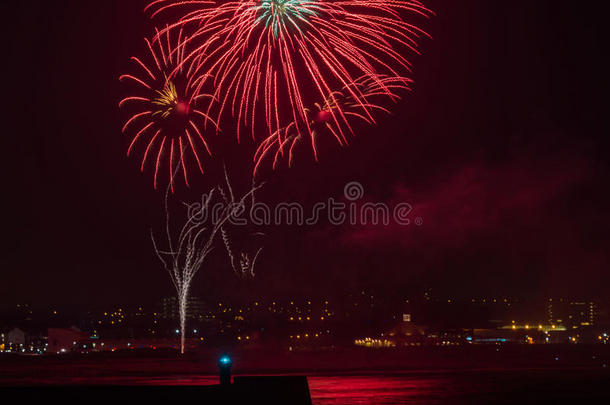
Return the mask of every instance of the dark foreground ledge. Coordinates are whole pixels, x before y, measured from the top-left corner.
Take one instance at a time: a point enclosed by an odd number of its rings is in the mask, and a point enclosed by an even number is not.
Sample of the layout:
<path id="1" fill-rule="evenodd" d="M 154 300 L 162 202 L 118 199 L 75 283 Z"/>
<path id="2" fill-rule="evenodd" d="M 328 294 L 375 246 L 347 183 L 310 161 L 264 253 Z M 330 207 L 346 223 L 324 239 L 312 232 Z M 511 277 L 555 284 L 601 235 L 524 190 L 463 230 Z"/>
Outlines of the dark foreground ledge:
<path id="1" fill-rule="evenodd" d="M 274 405 L 312 405 L 308 382 L 306 377 L 296 376 L 266 377 L 236 377 L 230 386 L 70 386 L 16 387 L 0 387 L 0 399 L 13 398 L 18 401 L 27 403 L 96 404 L 106 404 L 111 405 L 133 399 L 142 404 L 157 403 L 161 401 L 174 402 L 187 400 L 202 404 L 225 404 L 230 405 L 237 404 L 244 405 L 251 404 Z"/>

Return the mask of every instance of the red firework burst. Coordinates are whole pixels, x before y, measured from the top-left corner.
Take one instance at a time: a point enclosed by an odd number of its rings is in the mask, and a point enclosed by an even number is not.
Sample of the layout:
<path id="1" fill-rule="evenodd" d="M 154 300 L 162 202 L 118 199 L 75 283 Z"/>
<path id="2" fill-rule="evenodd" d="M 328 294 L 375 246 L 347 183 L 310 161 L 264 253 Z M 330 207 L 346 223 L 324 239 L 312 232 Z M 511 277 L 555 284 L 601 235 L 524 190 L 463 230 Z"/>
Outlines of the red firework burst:
<path id="1" fill-rule="evenodd" d="M 156 190 L 158 183 L 158 179 L 163 166 L 167 164 L 169 180 L 173 192 L 175 173 L 180 167 L 183 171 L 185 184 L 189 186 L 189 166 L 195 161 L 199 171 L 203 174 L 202 153 L 203 149 L 211 156 L 211 150 L 202 130 L 208 121 L 217 127 L 217 123 L 201 110 L 202 100 L 211 97 L 196 91 L 199 82 L 203 77 L 194 75 L 195 67 L 184 62 L 187 40 L 180 29 L 174 43 L 171 37 L 171 31 L 167 30 L 162 34 L 158 32 L 155 40 L 146 42 L 150 57 L 149 64 L 136 57 L 132 57 L 140 73 L 122 75 L 119 80 L 134 84 L 134 94 L 121 100 L 119 107 L 129 108 L 130 115 L 123 127 L 123 133 L 133 133 L 133 137 L 127 153 L 129 157 L 138 145 L 142 146 L 143 154 L 141 166 L 142 173 L 150 160 L 154 166 L 154 185 Z"/>
<path id="2" fill-rule="evenodd" d="M 371 116 L 363 114 L 361 110 L 362 105 L 372 111 L 381 111 L 389 114 L 391 112 L 379 104 L 377 99 L 391 97 L 393 101 L 399 98 L 396 93 L 401 90 L 409 90 L 407 83 L 411 83 L 409 79 L 397 77 L 379 77 L 374 79 L 365 76 L 358 79 L 353 83 L 339 91 L 329 94 L 322 103 L 314 103 L 315 108 L 305 110 L 308 117 L 308 128 L 310 128 L 315 152 L 315 145 L 319 137 L 323 135 L 331 136 L 342 146 L 349 145 L 349 139 L 343 135 L 337 123 L 333 118 L 337 111 L 341 111 L 344 116 L 357 119 L 368 124 L 376 123 Z M 288 153 L 288 163 L 291 167 L 294 157 L 295 146 L 303 142 L 303 135 L 296 123 L 292 122 L 287 126 L 277 131 L 262 142 L 255 154 L 254 159 L 255 166 L 254 171 L 255 176 L 266 158 L 273 156 L 273 171 L 277 168 L 281 157 Z M 352 94 L 359 94 L 359 99 L 355 98 Z"/>
<path id="3" fill-rule="evenodd" d="M 392 89 L 387 87 L 383 78 L 389 76 L 400 78 L 410 73 L 410 63 L 404 55 L 407 51 L 417 53 L 417 40 L 427 33 L 403 19 L 407 16 L 428 17 L 433 13 L 417 0 L 248 0 L 237 1 L 155 0 L 146 7 L 153 17 L 167 10 L 182 10 L 182 17 L 165 31 L 190 27 L 192 34 L 188 40 L 194 50 L 185 56 L 185 61 L 196 65 L 196 73 L 204 78 L 199 80 L 197 92 L 210 88 L 215 97 L 206 112 L 219 120 L 228 108 L 237 119 L 239 128 L 242 124 L 251 126 L 253 138 L 256 117 L 262 114 L 270 137 L 278 134 L 285 123 L 291 122 L 298 134 L 308 134 L 316 159 L 318 155 L 312 121 L 306 105 L 312 105 L 313 100 L 326 99 L 338 108 L 330 108 L 323 120 L 331 122 L 338 139 L 346 139 L 346 132 L 351 132 L 350 117 L 358 115 L 372 121 L 375 107 L 367 102 L 366 95 L 360 87 L 353 85 L 360 76 L 376 84 L 378 90 L 392 97 Z M 349 115 L 335 97 L 337 88 L 350 98 L 353 106 Z"/>

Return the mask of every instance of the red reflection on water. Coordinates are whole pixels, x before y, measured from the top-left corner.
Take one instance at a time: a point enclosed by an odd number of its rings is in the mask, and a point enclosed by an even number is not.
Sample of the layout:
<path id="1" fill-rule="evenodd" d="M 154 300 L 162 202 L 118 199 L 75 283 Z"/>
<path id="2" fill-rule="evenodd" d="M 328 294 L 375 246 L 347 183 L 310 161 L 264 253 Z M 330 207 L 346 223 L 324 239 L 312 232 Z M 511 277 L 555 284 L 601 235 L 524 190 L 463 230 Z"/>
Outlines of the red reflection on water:
<path id="1" fill-rule="evenodd" d="M 429 399 L 434 391 L 434 387 L 438 385 L 438 381 L 426 379 L 412 379 L 404 377 L 358 376 L 341 376 L 337 377 L 309 377 L 311 394 L 315 405 L 371 404 L 380 405 L 392 405 L 408 403 L 423 403 L 430 404 Z"/>
<path id="2" fill-rule="evenodd" d="M 358 376 L 342 375 L 344 376 L 316 376 L 308 377 L 312 399 L 314 405 L 366 405 L 434 404 L 450 384 L 446 379 L 438 376 L 432 377 L 416 377 L 403 375 L 389 376 L 376 375 Z M 190 375 L 158 376 L 150 376 L 146 377 L 138 376 L 100 376 L 64 377 L 57 375 L 52 377 L 33 379 L 26 378 L 18 381 L 18 385 L 55 385 L 122 386 L 194 386 L 217 385 L 219 380 L 217 375 Z"/>
<path id="3" fill-rule="evenodd" d="M 312 398 L 314 405 L 395 405 L 408 403 L 413 404 L 432 404 L 434 398 L 438 399 L 439 390 L 442 390 L 445 384 L 441 384 L 438 378 L 431 379 L 414 378 L 406 376 L 387 377 L 383 376 L 314 376 L 308 378 Z M 218 376 L 179 376 L 171 377 L 136 379 L 122 380 L 124 384 L 137 385 L 212 385 L 218 383 Z"/>

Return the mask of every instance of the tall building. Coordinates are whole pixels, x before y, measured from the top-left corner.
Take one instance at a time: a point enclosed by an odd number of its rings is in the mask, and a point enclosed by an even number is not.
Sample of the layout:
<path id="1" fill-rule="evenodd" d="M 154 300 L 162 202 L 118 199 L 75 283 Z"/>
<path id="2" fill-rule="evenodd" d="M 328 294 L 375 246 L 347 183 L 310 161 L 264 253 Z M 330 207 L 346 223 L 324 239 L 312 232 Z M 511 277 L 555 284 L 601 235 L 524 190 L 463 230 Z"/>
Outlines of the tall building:
<path id="1" fill-rule="evenodd" d="M 597 312 L 596 304 L 592 301 L 580 300 L 570 300 L 561 298 L 559 299 L 549 299 L 547 306 L 547 311 L 548 319 L 550 324 L 562 325 L 569 329 L 572 329 L 585 326 L 592 326 L 596 324 Z"/>
<path id="2" fill-rule="evenodd" d="M 161 312 L 160 314 L 163 319 L 174 320 L 178 319 L 179 315 L 179 306 L 177 297 L 167 297 L 162 300 L 161 307 Z M 197 319 L 202 318 L 205 312 L 205 306 L 203 302 L 199 299 L 195 297 L 190 297 L 187 306 L 187 319 Z"/>

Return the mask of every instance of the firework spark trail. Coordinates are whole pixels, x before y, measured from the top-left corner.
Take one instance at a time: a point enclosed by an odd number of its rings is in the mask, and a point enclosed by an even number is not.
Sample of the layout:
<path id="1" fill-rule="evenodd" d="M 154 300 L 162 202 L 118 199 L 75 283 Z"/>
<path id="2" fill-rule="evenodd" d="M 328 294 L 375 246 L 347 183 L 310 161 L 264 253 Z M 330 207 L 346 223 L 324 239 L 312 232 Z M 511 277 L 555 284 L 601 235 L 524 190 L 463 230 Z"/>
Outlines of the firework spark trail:
<path id="1" fill-rule="evenodd" d="M 203 101 L 211 96 L 195 92 L 198 78 L 193 76 L 194 66 L 185 62 L 186 46 L 188 41 L 181 29 L 173 39 L 172 32 L 168 30 L 163 33 L 159 32 L 153 41 L 146 40 L 149 57 L 149 64 L 136 57 L 131 58 L 137 67 L 138 73 L 121 75 L 120 80 L 134 85 L 134 95 L 125 98 L 119 103 L 120 107 L 129 109 L 130 115 L 122 129 L 123 133 L 134 133 L 127 153 L 129 157 L 138 145 L 142 145 L 143 153 L 140 171 L 144 172 L 147 164 L 151 159 L 154 166 L 154 188 L 158 188 L 160 172 L 163 166 L 167 165 L 172 193 L 174 189 L 174 171 L 178 165 L 182 168 L 185 184 L 189 187 L 189 167 L 193 161 L 199 170 L 203 174 L 202 153 L 212 154 L 209 145 L 201 130 L 208 122 L 217 127 L 216 122 L 205 113 L 202 107 Z"/>
<path id="2" fill-rule="evenodd" d="M 237 276 L 244 277 L 255 277 L 255 268 L 258 258 L 264 249 L 260 247 L 252 259 L 248 252 L 242 251 L 236 254 L 227 224 L 221 227 L 221 238 L 224 244 L 232 267 Z M 237 207 L 239 203 L 236 201 L 234 192 L 230 182 L 228 172 L 225 165 L 224 169 L 225 173 L 225 186 L 219 186 L 218 189 L 225 205 Z M 253 183 L 250 194 L 252 198 L 252 203 L 254 206 L 255 198 L 255 191 L 264 186 L 264 183 L 258 186 Z M 259 233 L 255 235 L 260 236 L 264 234 Z M 242 204 L 246 200 L 242 199 Z M 226 191 L 223 189 L 226 185 Z"/>
<path id="3" fill-rule="evenodd" d="M 201 269 L 212 251 L 216 236 L 235 213 L 235 207 L 231 204 L 223 204 L 222 209 L 217 212 L 218 216 L 211 221 L 201 221 L 198 215 L 205 212 L 209 212 L 218 191 L 215 187 L 205 197 L 202 204 L 184 204 L 187 209 L 187 217 L 176 236 L 172 233 L 170 217 L 169 202 L 170 187 L 168 186 L 165 196 L 165 224 L 164 247 L 160 246 L 152 230 L 151 237 L 155 253 L 169 274 L 177 293 L 179 304 L 180 331 L 181 339 L 181 353 L 184 354 L 185 348 L 186 327 L 188 304 L 191 287 L 195 276 Z M 258 189 L 254 188 L 235 204 L 244 204 L 246 199 Z M 178 167 L 174 174 L 181 168 Z M 253 264 L 247 263 L 253 268 Z"/>
<path id="4" fill-rule="evenodd" d="M 364 115 L 359 107 L 363 104 L 372 111 L 379 111 L 390 114 L 390 111 L 374 101 L 379 98 L 390 98 L 394 101 L 399 99 L 397 92 L 403 90 L 409 90 L 410 79 L 395 77 L 386 77 L 372 78 L 363 76 L 347 87 L 329 94 L 322 103 L 314 103 L 314 108 L 306 110 L 314 144 L 319 136 L 325 133 L 335 139 L 340 146 L 345 146 L 349 145 L 349 140 L 340 130 L 337 126 L 337 122 L 332 119 L 333 111 L 341 110 L 346 117 L 357 119 L 369 124 L 374 124 L 375 120 L 368 115 Z M 277 168 L 283 154 L 288 153 L 288 165 L 292 166 L 296 146 L 303 141 L 303 134 L 294 121 L 261 142 L 254 156 L 254 175 L 255 179 L 265 159 L 273 157 L 273 171 Z M 357 93 L 362 95 L 359 100 L 354 99 L 352 89 L 357 89 Z"/>
<path id="5" fill-rule="evenodd" d="M 410 63 L 403 55 L 404 51 L 417 53 L 417 40 L 428 34 L 402 18 L 407 15 L 427 18 L 433 13 L 417 0 L 252 0 L 217 2 L 209 1 L 155 0 L 145 8 L 154 17 L 168 10 L 181 11 L 183 16 L 161 32 L 190 28 L 192 35 L 184 41 L 191 44 L 193 50 L 185 56 L 183 63 L 192 63 L 199 77 L 197 92 L 212 88 L 214 99 L 205 113 L 215 116 L 218 122 L 228 109 L 238 120 L 238 140 L 241 125 L 251 126 L 253 138 L 256 119 L 262 113 L 270 137 L 276 135 L 280 144 L 286 141 L 280 130 L 287 122 L 292 122 L 297 132 L 308 136 L 316 159 L 318 155 L 314 133 L 306 105 L 312 104 L 309 100 L 330 98 L 339 107 L 331 109 L 329 119 L 339 138 L 345 139 L 352 130 L 349 122 L 357 112 L 368 120 L 374 121 L 372 113 L 376 108 L 368 103 L 360 88 L 352 85 L 358 77 L 363 76 L 378 84 L 379 90 L 392 97 L 392 92 L 381 79 L 385 76 L 402 77 L 410 72 Z M 353 100 L 354 108 L 349 115 L 334 98 L 335 90 L 342 89 Z M 175 73 L 182 67 L 177 65 Z"/>

